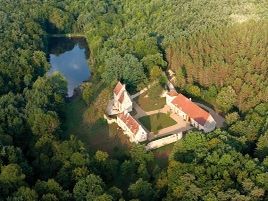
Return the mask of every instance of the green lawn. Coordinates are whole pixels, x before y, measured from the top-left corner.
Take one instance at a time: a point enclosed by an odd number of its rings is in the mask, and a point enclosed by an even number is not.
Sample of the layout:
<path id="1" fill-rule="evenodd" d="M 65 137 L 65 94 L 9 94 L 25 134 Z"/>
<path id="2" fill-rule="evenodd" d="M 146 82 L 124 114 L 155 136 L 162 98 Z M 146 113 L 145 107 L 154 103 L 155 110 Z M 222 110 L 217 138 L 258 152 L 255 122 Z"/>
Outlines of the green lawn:
<path id="1" fill-rule="evenodd" d="M 109 125 L 102 119 L 97 120 L 94 124 L 88 123 L 85 119 L 84 114 L 88 107 L 83 101 L 80 96 L 76 97 L 71 99 L 69 103 L 68 102 L 65 109 L 66 117 L 63 127 L 65 136 L 74 135 L 83 142 L 86 146 L 92 150 L 102 150 L 107 152 L 112 153 L 115 148 L 123 149 L 127 148 L 130 144 L 128 139 L 126 135 L 125 136 L 117 126 L 113 124 Z"/>
<path id="2" fill-rule="evenodd" d="M 151 88 L 146 92 L 136 98 L 135 99 L 135 100 L 140 107 L 145 111 L 151 111 L 163 108 L 165 106 L 166 102 L 165 97 L 161 97 L 162 91 L 163 93 L 163 89 L 161 86 L 157 85 Z"/>
<path id="3" fill-rule="evenodd" d="M 139 120 L 145 127 L 146 128 L 150 131 L 155 133 L 160 130 L 162 129 L 176 124 L 176 121 L 169 117 L 169 115 L 164 113 L 159 113 L 151 115 L 147 116 L 140 117 Z"/>

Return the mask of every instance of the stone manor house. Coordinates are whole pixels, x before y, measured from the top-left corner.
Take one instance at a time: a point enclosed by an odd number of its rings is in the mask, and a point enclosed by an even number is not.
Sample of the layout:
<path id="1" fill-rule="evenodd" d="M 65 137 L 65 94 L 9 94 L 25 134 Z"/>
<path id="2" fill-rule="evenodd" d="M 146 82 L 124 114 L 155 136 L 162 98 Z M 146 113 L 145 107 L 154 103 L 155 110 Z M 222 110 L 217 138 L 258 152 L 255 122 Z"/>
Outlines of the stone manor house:
<path id="1" fill-rule="evenodd" d="M 117 123 L 118 125 L 129 138 L 131 142 L 139 143 L 148 140 L 148 133 L 143 127 L 130 113 L 133 109 L 133 103 L 131 98 L 126 89 L 126 86 L 120 82 L 118 82 L 113 91 L 113 99 L 109 101 L 107 108 L 107 115 Z M 215 129 L 216 123 L 212 116 L 208 112 L 201 108 L 199 106 L 183 95 L 178 93 L 174 90 L 171 90 L 165 94 L 166 98 L 166 105 L 169 106 L 171 112 L 175 113 L 196 128 L 205 132 L 209 132 Z"/>
<path id="2" fill-rule="evenodd" d="M 148 133 L 145 130 L 139 123 L 139 122 L 132 117 L 129 112 L 131 112 L 133 108 L 133 104 L 129 94 L 128 93 L 125 87 L 127 87 L 125 85 L 120 82 L 118 82 L 113 91 L 113 100 L 110 101 L 107 108 L 107 114 L 111 117 L 115 118 L 117 123 L 119 127 L 121 127 L 124 132 L 129 138 L 131 142 L 137 142 L 135 143 L 146 141 Z"/>

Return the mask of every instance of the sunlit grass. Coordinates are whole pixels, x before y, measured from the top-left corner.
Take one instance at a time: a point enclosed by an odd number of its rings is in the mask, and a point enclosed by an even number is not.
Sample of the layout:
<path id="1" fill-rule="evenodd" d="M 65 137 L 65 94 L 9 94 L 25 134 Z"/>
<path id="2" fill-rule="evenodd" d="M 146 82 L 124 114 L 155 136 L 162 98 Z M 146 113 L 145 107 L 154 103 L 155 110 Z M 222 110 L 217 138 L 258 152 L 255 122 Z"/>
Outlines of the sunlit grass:
<path id="1" fill-rule="evenodd" d="M 139 120 L 145 127 L 147 129 L 152 132 L 156 133 L 158 131 L 162 129 L 176 124 L 176 121 L 169 117 L 169 115 L 164 113 L 159 113 L 151 115 L 147 116 L 140 117 Z"/>

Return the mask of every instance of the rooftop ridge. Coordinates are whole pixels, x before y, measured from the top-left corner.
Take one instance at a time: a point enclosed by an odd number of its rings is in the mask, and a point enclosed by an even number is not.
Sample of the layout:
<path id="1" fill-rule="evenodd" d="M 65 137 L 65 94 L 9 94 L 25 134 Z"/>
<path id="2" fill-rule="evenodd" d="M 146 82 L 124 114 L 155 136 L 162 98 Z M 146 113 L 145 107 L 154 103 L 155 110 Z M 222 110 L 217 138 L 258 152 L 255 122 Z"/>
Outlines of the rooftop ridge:
<path id="1" fill-rule="evenodd" d="M 116 95 L 118 95 L 122 89 L 123 89 L 125 85 L 123 84 L 119 81 L 118 82 L 115 87 L 114 90 L 113 90 Z"/>
<path id="2" fill-rule="evenodd" d="M 118 116 L 126 125 L 132 132 L 134 134 L 136 134 L 138 132 L 140 124 L 128 113 L 127 114 L 121 113 L 119 114 L 118 115 Z"/>
<path id="3" fill-rule="evenodd" d="M 189 117 L 193 119 L 200 124 L 204 126 L 210 115 L 209 113 L 194 103 L 189 99 L 182 94 L 178 94 L 172 101 L 171 103 L 174 105 L 189 116 Z"/>

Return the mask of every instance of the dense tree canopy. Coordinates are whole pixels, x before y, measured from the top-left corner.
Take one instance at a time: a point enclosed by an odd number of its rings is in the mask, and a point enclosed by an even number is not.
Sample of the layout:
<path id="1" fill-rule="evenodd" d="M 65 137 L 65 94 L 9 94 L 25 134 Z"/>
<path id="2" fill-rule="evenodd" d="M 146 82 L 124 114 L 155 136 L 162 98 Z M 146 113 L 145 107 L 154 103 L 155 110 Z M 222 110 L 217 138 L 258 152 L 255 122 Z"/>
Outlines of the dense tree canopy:
<path id="1" fill-rule="evenodd" d="M 267 38 L 268 34 L 268 6 L 266 0 L 197 0 L 171 0 L 167 1 L 155 0 L 90 0 L 34 1 L 0 0 L 0 165 L 0 200 L 16 201 L 21 200 L 31 201 L 36 200 L 49 201 L 96 200 L 104 201 L 130 200 L 267 200 L 268 196 L 268 64 Z M 88 106 L 87 115 L 89 122 L 97 117 L 102 118 L 110 95 L 111 87 L 117 80 L 122 80 L 132 92 L 153 81 L 165 82 L 164 72 L 169 69 L 175 70 L 176 88 L 194 98 L 207 102 L 226 114 L 226 127 L 207 134 L 195 131 L 187 133 L 184 139 L 176 143 L 166 169 L 160 169 L 152 153 L 145 150 L 143 145 L 134 145 L 127 151 L 118 151 L 114 156 L 100 150 L 96 152 L 72 135 L 66 137 L 64 127 L 67 88 L 65 79 L 59 74 L 45 75 L 50 67 L 48 59 L 48 43 L 50 35 L 61 33 L 83 33 L 90 45 L 90 58 L 93 74 L 92 83 L 83 85 L 82 97 Z"/>
<path id="2" fill-rule="evenodd" d="M 172 161 L 170 163 L 168 171 L 168 182 L 170 194 L 169 195 L 172 199 L 189 200 L 260 200 L 264 198 L 267 188 L 262 179 L 267 173 L 262 170 L 267 169 L 257 160 L 252 160 L 248 155 L 244 156 L 240 153 L 236 151 L 238 145 L 233 144 L 231 137 L 227 132 L 216 131 L 206 136 L 201 133 L 189 133 L 183 141 L 177 143 L 173 153 Z"/>
<path id="3" fill-rule="evenodd" d="M 262 102 L 267 102 L 267 64 L 267 41 L 265 36 L 267 36 L 268 25 L 267 21 L 259 22 L 250 21 L 240 24 L 236 24 L 229 27 L 212 29 L 208 30 L 203 30 L 187 38 L 185 37 L 180 38 L 177 43 L 168 49 L 170 67 L 180 74 L 181 69 L 183 69 L 183 74 L 180 79 L 185 79 L 187 84 L 199 84 L 205 89 L 211 86 L 216 86 L 219 92 L 216 101 L 221 109 L 226 113 L 234 104 L 240 111 L 244 112 Z M 258 32 L 253 32 L 250 30 L 258 30 Z M 180 81 L 178 79 L 178 85 L 181 86 Z M 228 103 L 226 102 L 228 98 Z"/>

